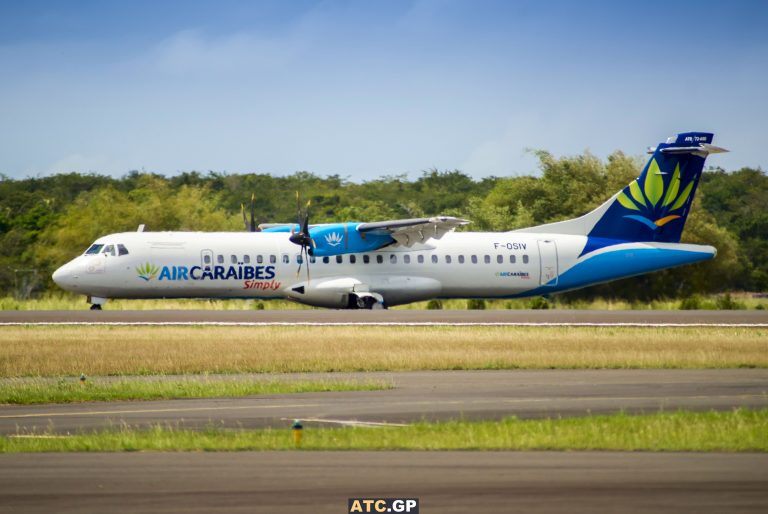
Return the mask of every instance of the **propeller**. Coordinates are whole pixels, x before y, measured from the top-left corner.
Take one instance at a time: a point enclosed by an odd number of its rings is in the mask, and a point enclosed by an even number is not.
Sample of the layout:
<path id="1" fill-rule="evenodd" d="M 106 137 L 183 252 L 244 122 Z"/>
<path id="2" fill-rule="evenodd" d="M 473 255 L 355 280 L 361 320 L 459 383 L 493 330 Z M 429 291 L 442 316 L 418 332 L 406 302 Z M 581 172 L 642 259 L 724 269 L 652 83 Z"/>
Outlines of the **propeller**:
<path id="1" fill-rule="evenodd" d="M 241 203 L 241 211 L 246 232 L 260 232 L 261 230 L 257 225 L 255 219 L 255 193 L 251 196 L 250 207 L 250 222 L 246 215 L 245 205 Z"/>
<path id="2" fill-rule="evenodd" d="M 301 260 L 297 272 L 297 279 L 299 275 L 303 264 L 306 261 L 307 277 L 307 283 L 310 279 L 309 262 L 309 257 L 313 255 L 315 244 L 310 235 L 309 230 L 309 208 L 312 201 L 307 201 L 303 214 L 300 205 L 300 199 L 298 191 L 296 194 L 297 204 L 297 214 L 299 231 L 297 233 L 293 226 L 289 238 L 291 242 L 301 247 Z"/>

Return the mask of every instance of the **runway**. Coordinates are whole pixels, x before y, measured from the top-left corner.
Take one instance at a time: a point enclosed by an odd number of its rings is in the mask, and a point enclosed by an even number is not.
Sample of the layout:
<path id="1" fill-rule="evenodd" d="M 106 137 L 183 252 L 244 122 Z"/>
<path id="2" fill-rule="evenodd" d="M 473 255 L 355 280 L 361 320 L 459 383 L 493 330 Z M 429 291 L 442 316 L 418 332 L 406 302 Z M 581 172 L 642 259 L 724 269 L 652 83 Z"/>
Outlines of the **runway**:
<path id="1" fill-rule="evenodd" d="M 245 513 L 345 513 L 349 497 L 417 497 L 422 514 L 437 513 L 502 512 L 575 514 L 600 512 L 623 513 L 763 513 L 768 511 L 768 456 L 763 454 L 643 453 L 591 452 L 244 452 L 240 453 L 161 453 L 0 455 L 0 512 L 51 513 Z"/>
<path id="2" fill-rule="evenodd" d="M 199 310 L 97 311 L 0 311 L 0 325 L 76 324 L 148 325 L 342 325 L 464 325 L 539 326 L 723 326 L 768 327 L 768 311 L 752 310 L 718 311 L 664 311 L 638 310 L 634 311 L 588 310 L 384 310 L 380 311 L 352 310 L 249 310 L 227 311 Z"/>
<path id="3" fill-rule="evenodd" d="M 295 418 L 303 420 L 307 431 L 319 425 L 338 424 L 405 424 L 420 420 L 475 419 L 499 419 L 509 416 L 524 418 L 570 416 L 617 412 L 656 412 L 662 409 L 722 410 L 742 407 L 768 408 L 768 369 L 729 369 L 724 370 L 556 370 L 404 372 L 311 374 L 279 376 L 283 378 L 382 380 L 393 385 L 394 389 L 377 391 L 311 393 L 238 398 L 67 404 L 26 406 L 0 406 L 0 432 L 5 435 L 50 430 L 69 433 L 122 425 L 143 426 L 158 424 L 195 428 L 210 426 L 237 428 L 288 427 Z M 272 379 L 271 375 L 254 375 L 254 379 Z"/>

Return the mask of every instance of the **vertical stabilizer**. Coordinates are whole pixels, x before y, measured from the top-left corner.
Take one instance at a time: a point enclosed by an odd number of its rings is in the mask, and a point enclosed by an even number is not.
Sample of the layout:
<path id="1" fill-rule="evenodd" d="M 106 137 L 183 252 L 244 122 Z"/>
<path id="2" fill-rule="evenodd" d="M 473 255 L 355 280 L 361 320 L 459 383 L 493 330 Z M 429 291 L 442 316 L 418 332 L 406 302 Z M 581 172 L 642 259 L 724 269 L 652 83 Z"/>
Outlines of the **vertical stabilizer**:
<path id="1" fill-rule="evenodd" d="M 651 150 L 652 155 L 639 177 L 595 210 L 579 218 L 531 228 L 522 231 L 580 235 L 609 240 L 634 241 L 679 242 L 702 172 L 707 154 L 727 151 L 712 145 L 713 134 L 698 132 L 680 133 Z"/>

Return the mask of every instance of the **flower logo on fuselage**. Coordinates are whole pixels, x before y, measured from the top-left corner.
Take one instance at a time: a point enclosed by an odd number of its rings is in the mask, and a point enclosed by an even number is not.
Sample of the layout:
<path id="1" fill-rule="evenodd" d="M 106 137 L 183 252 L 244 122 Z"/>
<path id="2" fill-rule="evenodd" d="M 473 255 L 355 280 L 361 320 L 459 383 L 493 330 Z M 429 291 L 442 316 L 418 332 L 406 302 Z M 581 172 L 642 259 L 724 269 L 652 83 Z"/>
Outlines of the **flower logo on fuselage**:
<path id="1" fill-rule="evenodd" d="M 144 264 L 137 267 L 136 270 L 138 277 L 146 281 L 149 281 L 156 277 L 160 271 L 158 267 L 148 262 Z"/>
<path id="2" fill-rule="evenodd" d="M 651 159 L 642 188 L 639 182 L 639 178 L 634 181 L 618 195 L 617 200 L 626 209 L 637 211 L 641 214 L 626 215 L 622 217 L 642 223 L 654 231 L 668 223 L 681 217 L 681 215 L 671 213 L 684 207 L 693 189 L 695 180 L 691 180 L 680 193 L 681 179 L 679 162 L 676 166 L 665 192 L 663 175 L 655 159 Z"/>

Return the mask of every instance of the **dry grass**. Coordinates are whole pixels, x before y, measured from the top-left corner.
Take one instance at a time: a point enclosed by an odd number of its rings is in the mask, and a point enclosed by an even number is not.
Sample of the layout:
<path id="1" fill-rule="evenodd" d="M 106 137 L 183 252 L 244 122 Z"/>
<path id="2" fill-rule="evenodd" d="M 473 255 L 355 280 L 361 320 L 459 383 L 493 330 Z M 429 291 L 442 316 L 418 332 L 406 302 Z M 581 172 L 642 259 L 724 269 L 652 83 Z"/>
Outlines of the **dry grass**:
<path id="1" fill-rule="evenodd" d="M 463 327 L 75 327 L 0 327 L 0 377 L 35 376 L 163 374 L 205 373 L 473 369 L 557 368 L 713 368 L 768 367 L 768 330 L 734 328 Z"/>

